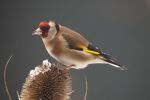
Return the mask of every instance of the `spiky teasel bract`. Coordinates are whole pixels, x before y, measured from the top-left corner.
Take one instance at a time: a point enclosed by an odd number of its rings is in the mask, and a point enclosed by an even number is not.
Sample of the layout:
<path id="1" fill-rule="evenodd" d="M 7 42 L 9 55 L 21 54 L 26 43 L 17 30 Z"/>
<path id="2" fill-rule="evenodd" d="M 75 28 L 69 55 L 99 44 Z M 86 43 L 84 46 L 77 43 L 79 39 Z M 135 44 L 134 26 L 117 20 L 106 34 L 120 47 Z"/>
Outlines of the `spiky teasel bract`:
<path id="1" fill-rule="evenodd" d="M 49 63 L 46 59 L 42 64 L 38 66 L 33 70 L 30 71 L 30 73 L 26 79 L 26 80 L 23 86 L 20 97 L 21 100 L 69 100 L 71 95 L 72 91 L 71 79 L 68 72 L 65 72 L 65 74 L 63 69 L 59 69 L 60 65 L 56 65 Z"/>

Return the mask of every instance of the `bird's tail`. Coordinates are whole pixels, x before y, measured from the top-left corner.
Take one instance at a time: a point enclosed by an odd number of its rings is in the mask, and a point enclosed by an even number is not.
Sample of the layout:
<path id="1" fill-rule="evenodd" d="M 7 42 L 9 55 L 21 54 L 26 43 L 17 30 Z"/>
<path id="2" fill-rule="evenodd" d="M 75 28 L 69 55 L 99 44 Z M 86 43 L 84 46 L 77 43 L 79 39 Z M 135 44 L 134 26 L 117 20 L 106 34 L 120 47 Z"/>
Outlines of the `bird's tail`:
<path id="1" fill-rule="evenodd" d="M 127 70 L 127 68 L 126 67 L 121 65 L 117 62 L 115 58 L 110 55 L 103 53 L 100 55 L 100 59 L 104 61 L 105 63 L 113 66 L 121 70 Z"/>

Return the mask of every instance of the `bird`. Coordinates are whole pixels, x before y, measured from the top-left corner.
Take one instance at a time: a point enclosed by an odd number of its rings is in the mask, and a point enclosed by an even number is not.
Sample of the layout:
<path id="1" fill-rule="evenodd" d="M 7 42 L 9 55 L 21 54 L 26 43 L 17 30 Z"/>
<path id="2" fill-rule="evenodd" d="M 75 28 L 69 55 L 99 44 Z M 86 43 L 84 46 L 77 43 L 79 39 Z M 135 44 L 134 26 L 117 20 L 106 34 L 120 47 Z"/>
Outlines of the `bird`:
<path id="1" fill-rule="evenodd" d="M 82 69 L 86 68 L 88 65 L 93 64 L 108 64 L 121 70 L 127 70 L 127 68 L 119 64 L 115 58 L 109 54 L 104 53 L 104 52 L 90 42 L 83 36 L 80 33 L 73 30 L 67 27 L 50 20 L 51 21 L 41 21 L 36 29 L 32 34 L 32 35 L 36 35 L 40 36 L 48 53 L 51 57 L 55 59 L 60 63 L 66 66 L 67 68 Z"/>

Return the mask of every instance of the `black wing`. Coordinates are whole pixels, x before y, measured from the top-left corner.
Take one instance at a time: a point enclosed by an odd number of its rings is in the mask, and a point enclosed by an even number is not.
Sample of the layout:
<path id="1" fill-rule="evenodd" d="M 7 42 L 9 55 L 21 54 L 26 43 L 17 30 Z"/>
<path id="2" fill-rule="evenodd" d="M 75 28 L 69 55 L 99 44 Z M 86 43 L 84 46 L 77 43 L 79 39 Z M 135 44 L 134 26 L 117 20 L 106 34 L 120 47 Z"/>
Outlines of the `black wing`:
<path id="1" fill-rule="evenodd" d="M 84 45 L 78 46 L 75 47 L 74 45 L 70 44 L 68 45 L 70 49 L 75 49 L 76 50 L 83 51 L 96 55 L 101 55 L 102 53 L 98 48 L 94 46 L 90 43 L 88 46 L 82 46 Z"/>

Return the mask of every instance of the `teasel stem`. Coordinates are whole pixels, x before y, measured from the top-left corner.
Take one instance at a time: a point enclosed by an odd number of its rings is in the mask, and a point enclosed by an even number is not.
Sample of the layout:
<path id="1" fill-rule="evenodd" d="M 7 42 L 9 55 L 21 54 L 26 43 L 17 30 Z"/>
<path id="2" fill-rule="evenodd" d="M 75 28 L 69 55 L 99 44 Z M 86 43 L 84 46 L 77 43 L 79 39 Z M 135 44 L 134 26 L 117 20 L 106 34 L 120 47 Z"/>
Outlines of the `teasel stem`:
<path id="1" fill-rule="evenodd" d="M 66 71 L 66 69 L 61 69 L 62 65 L 51 64 L 48 60 L 44 60 L 42 64 L 37 66 L 34 70 L 31 70 L 24 83 L 22 88 L 19 100 L 70 100 L 70 98 L 72 91 L 72 81 L 70 76 L 69 75 L 69 71 Z"/>
<path id="2" fill-rule="evenodd" d="M 5 65 L 4 69 L 3 73 L 4 71 L 3 76 L 3 78 L 6 92 L 9 100 L 12 100 L 12 97 L 9 91 L 7 84 L 6 77 L 6 75 L 7 71 L 6 73 L 8 65 L 10 61 L 13 56 L 12 54 L 7 61 Z"/>

